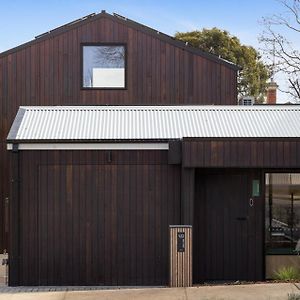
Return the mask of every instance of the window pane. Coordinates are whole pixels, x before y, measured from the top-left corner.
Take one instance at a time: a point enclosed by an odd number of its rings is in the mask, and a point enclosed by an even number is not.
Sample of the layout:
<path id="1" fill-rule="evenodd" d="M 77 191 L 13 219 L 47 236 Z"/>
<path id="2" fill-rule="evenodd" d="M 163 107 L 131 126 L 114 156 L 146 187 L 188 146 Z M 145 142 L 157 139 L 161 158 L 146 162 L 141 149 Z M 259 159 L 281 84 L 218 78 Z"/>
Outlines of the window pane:
<path id="1" fill-rule="evenodd" d="M 266 221 L 265 225 L 266 231 L 266 249 L 267 254 L 297 254 L 300 250 L 300 174 L 294 173 L 283 173 L 281 174 L 275 173 L 266 174 Z"/>
<path id="2" fill-rule="evenodd" d="M 125 88 L 125 46 L 83 46 L 83 86 L 93 88 Z"/>

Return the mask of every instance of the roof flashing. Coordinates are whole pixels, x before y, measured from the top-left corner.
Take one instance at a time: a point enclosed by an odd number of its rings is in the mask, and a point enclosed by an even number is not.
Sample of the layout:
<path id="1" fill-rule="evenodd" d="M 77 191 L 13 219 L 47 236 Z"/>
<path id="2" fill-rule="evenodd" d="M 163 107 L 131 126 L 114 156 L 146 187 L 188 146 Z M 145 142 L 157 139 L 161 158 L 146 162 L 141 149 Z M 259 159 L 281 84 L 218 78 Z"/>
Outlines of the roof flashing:
<path id="1" fill-rule="evenodd" d="M 84 16 L 78 19 L 76 19 L 63 25 L 57 27 L 46 32 L 39 35 L 35 36 L 35 39 L 38 39 L 42 37 L 52 33 L 63 28 L 65 28 L 72 25 L 80 22 L 92 17 L 96 15 L 96 13 L 91 13 L 91 14 Z"/>
<path id="2" fill-rule="evenodd" d="M 10 129 L 7 139 L 10 140 L 16 140 L 17 138 L 18 131 L 20 127 L 24 116 L 26 111 L 26 108 L 20 107 L 18 111 L 14 121 Z"/>
<path id="3" fill-rule="evenodd" d="M 233 63 L 217 56 L 211 53 L 205 51 L 199 48 L 194 47 L 182 41 L 176 39 L 172 36 L 170 36 L 157 30 L 115 13 L 112 14 L 112 15 L 103 10 L 99 14 L 92 13 L 81 18 L 77 19 L 58 27 L 48 31 L 36 36 L 35 39 L 0 53 L 0 58 L 4 56 L 15 52 L 31 45 L 42 41 L 45 39 L 51 38 L 57 35 L 64 33 L 69 30 L 74 29 L 75 27 L 83 25 L 88 22 L 104 17 L 108 18 L 112 20 L 120 22 L 136 29 L 142 31 L 146 34 L 151 34 L 151 35 L 175 46 L 191 52 L 192 53 L 203 57 L 215 62 L 223 64 L 237 71 L 241 69 L 241 67 L 236 65 Z"/>

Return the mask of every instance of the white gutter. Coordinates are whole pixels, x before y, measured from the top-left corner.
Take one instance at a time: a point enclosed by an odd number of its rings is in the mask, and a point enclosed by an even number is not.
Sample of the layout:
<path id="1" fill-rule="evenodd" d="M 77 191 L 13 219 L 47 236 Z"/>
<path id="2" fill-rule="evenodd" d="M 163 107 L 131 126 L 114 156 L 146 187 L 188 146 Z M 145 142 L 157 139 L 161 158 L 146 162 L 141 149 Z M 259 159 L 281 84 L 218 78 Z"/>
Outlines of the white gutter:
<path id="1" fill-rule="evenodd" d="M 168 150 L 169 148 L 168 143 L 19 143 L 18 146 L 18 150 Z M 13 144 L 8 142 L 7 146 L 7 150 L 13 150 Z"/>

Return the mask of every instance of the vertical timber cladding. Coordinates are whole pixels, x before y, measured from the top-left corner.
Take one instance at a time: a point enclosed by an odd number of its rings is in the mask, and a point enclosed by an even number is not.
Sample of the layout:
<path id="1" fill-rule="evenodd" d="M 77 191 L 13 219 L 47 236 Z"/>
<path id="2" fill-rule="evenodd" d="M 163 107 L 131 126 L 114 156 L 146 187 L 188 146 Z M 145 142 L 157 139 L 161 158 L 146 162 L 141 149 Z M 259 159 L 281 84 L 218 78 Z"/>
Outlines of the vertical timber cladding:
<path id="1" fill-rule="evenodd" d="M 3 224 L 4 216 L 4 199 L 9 196 L 9 172 L 5 141 L 10 127 L 19 107 L 23 105 L 112 105 L 128 105 L 137 104 L 141 105 L 192 104 L 236 104 L 237 95 L 236 82 L 237 71 L 225 64 L 219 63 L 189 52 L 166 41 L 148 34 L 137 28 L 127 25 L 126 21 L 122 21 L 106 14 L 105 16 L 92 18 L 85 22 L 79 22 L 75 25 L 64 27 L 70 29 L 51 36 L 46 35 L 28 44 L 0 55 L 0 174 L 0 251 L 7 247 L 7 242 Z M 81 43 L 125 43 L 127 47 L 127 90 L 81 90 L 81 65 L 80 47 Z"/>
<path id="2" fill-rule="evenodd" d="M 210 138 L 203 139 L 195 138 L 189 138 L 183 140 L 182 154 L 183 166 L 187 168 L 195 167 L 200 168 L 257 168 L 264 169 L 268 168 L 287 169 L 294 169 L 300 167 L 300 142 L 299 138 L 268 138 L 264 139 L 254 138 L 226 138 L 222 139 Z"/>
<path id="3" fill-rule="evenodd" d="M 20 270 L 20 285 L 168 285 L 169 274 L 168 259 L 169 254 L 168 245 L 169 225 L 180 222 L 180 167 L 167 164 L 167 151 L 112 151 L 112 163 L 107 163 L 107 151 L 22 151 L 20 175 L 21 183 L 21 224 L 20 249 L 21 253 Z"/>

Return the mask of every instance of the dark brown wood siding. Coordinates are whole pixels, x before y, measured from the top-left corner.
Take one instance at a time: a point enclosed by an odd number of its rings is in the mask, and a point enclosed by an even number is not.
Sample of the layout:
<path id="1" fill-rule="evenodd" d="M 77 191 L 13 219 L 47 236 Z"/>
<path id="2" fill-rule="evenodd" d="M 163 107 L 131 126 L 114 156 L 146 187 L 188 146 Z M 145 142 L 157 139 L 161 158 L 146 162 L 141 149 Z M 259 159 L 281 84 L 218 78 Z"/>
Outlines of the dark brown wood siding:
<path id="1" fill-rule="evenodd" d="M 240 167 L 251 168 L 258 168 L 265 169 L 270 168 L 287 169 L 300 168 L 300 139 L 266 139 L 262 140 L 256 139 L 189 139 L 184 140 L 182 148 L 183 162 L 183 167 L 198 167 L 209 168 L 213 167 L 228 168 Z"/>
<path id="2" fill-rule="evenodd" d="M 8 229 L 9 231 L 8 220 L 9 216 L 7 212 L 8 212 L 8 205 L 7 201 L 9 201 L 10 195 L 10 162 L 8 157 L 8 153 L 6 150 L 6 143 L 2 142 L 0 145 L 0 195 L 1 199 L 0 204 L 0 252 L 4 251 L 5 249 L 8 250 Z"/>
<path id="3" fill-rule="evenodd" d="M 193 243 L 194 247 L 193 258 L 194 263 L 193 268 L 193 277 L 194 283 L 199 283 L 212 280 L 264 280 L 264 195 L 262 190 L 259 197 L 252 197 L 252 180 L 259 180 L 262 186 L 263 180 L 263 173 L 258 170 L 249 169 L 245 170 L 240 169 L 236 170 L 213 169 L 196 169 L 195 188 L 194 233 Z M 253 206 L 250 205 L 250 198 L 253 198 Z"/>
<path id="4" fill-rule="evenodd" d="M 36 42 L 0 57 L 0 169 L 0 226 L 2 233 L 0 237 L 0 250 L 6 245 L 3 223 L 4 199 L 9 196 L 8 187 L 9 173 L 5 150 L 5 142 L 8 132 L 19 106 L 24 105 L 78 105 L 121 104 L 125 105 L 138 104 L 146 105 L 157 104 L 236 104 L 237 99 L 236 78 L 236 70 L 225 65 L 195 54 L 141 31 L 134 27 L 127 26 L 121 22 L 115 21 L 110 18 L 102 17 L 47 39 L 41 39 Z M 122 43 L 127 44 L 127 90 L 81 90 L 80 56 L 80 43 L 93 43 L 91 42 Z"/>
<path id="5" fill-rule="evenodd" d="M 20 285 L 164 285 L 168 283 L 168 229 L 170 224 L 180 223 L 180 167 L 167 164 L 168 159 L 166 151 L 112 151 L 112 162 L 108 163 L 108 152 L 102 151 L 20 151 L 20 250 Z"/>

